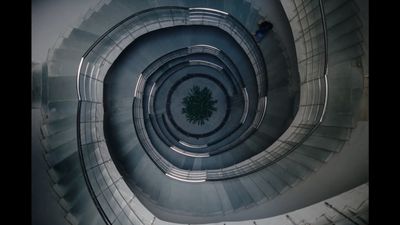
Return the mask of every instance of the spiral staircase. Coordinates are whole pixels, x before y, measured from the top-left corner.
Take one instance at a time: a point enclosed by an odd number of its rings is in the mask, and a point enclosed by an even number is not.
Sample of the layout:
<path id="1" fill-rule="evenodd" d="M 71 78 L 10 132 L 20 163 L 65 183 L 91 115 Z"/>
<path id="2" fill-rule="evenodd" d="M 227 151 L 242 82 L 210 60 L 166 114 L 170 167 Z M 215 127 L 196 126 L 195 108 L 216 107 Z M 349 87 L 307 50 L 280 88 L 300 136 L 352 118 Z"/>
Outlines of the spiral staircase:
<path id="1" fill-rule="evenodd" d="M 52 186 L 70 224 L 176 224 L 209 223 L 236 224 L 234 218 L 241 217 L 239 224 L 263 224 L 261 215 L 249 216 L 253 210 L 267 204 L 317 173 L 332 156 L 340 153 L 345 143 L 349 141 L 364 109 L 361 105 L 365 92 L 362 62 L 365 52 L 362 24 L 356 2 L 349 0 L 250 0 L 216 0 L 196 1 L 174 0 L 112 0 L 102 1 L 84 15 L 80 23 L 64 33 L 49 53 L 46 63 L 33 66 L 32 103 L 40 106 L 43 119 L 41 133 Z M 194 85 L 210 86 L 218 102 L 213 122 L 193 131 L 177 110 L 185 90 Z M 259 44 L 251 37 L 261 18 L 271 20 L 275 27 Z"/>

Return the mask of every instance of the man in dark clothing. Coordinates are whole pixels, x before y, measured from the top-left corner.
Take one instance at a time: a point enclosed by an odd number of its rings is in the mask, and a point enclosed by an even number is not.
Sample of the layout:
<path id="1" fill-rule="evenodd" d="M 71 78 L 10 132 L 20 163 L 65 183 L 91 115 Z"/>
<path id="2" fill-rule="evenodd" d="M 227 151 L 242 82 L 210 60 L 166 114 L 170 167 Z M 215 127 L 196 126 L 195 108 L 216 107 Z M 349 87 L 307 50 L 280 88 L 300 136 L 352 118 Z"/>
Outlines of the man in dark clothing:
<path id="1" fill-rule="evenodd" d="M 257 43 L 261 42 L 262 39 L 266 36 L 267 32 L 273 28 L 273 24 L 265 20 L 258 22 L 258 30 L 253 34 Z"/>

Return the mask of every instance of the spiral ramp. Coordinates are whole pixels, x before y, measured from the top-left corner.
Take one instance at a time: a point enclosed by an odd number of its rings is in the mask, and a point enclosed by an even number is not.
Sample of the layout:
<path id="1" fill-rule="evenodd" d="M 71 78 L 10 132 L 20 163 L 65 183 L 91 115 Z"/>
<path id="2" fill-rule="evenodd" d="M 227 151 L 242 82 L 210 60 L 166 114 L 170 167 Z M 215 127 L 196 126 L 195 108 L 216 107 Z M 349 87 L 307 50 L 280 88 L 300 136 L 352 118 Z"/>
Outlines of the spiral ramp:
<path id="1" fill-rule="evenodd" d="M 364 55 L 362 25 L 357 4 L 352 0 L 244 1 L 122 0 L 102 1 L 83 16 L 81 23 L 65 32 L 49 53 L 45 63 L 33 67 L 34 84 L 33 98 L 42 111 L 43 121 L 41 128 L 42 142 L 53 188 L 66 215 L 66 220 L 72 224 L 156 224 L 229 222 L 232 215 L 251 210 L 270 201 L 313 175 L 335 154 L 339 154 L 345 143 L 351 139 L 352 132 L 360 118 L 364 84 L 361 60 Z M 226 103 L 229 114 L 221 123 L 222 128 L 206 137 L 195 138 L 180 130 L 179 126 L 174 126 L 175 114 L 169 115 L 167 94 L 174 96 L 174 89 L 186 74 L 194 74 L 192 80 L 185 83 L 201 82 L 223 85 L 220 102 Z M 260 43 L 256 44 L 250 34 L 257 29 L 257 21 L 266 17 L 274 23 L 274 30 Z M 264 224 L 247 217 L 245 224 Z M 207 74 L 201 77 L 197 73 Z"/>

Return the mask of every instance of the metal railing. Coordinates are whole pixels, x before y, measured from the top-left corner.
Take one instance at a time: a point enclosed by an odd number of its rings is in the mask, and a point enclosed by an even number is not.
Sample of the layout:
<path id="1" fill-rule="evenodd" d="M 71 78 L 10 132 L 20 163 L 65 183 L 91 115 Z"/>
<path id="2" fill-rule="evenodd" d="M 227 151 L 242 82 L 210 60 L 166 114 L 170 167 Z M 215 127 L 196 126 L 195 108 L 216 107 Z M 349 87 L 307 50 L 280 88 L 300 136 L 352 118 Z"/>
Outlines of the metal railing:
<path id="1" fill-rule="evenodd" d="M 155 72 L 155 67 L 164 65 L 160 63 L 169 61 L 165 58 L 156 62 L 144 71 L 141 76 L 136 85 L 135 92 L 134 111 L 133 113 L 136 132 L 142 145 L 155 164 L 168 176 L 181 180 L 189 182 L 194 182 L 203 181 L 208 178 L 207 174 L 214 171 L 189 171 L 178 168 L 162 157 L 149 139 L 144 121 L 143 108 L 143 99 L 142 97 L 144 88 L 146 85 L 146 81 L 151 74 L 150 72 Z M 266 74 L 260 73 L 265 66 L 260 60 L 263 60 L 258 48 L 250 35 L 246 32 L 235 33 L 238 26 L 245 30 L 245 28 L 239 26 L 234 19 L 225 14 L 218 13 L 204 9 L 190 9 L 192 10 L 189 14 L 189 21 L 193 21 L 197 24 L 217 25 L 219 27 L 227 27 L 227 22 L 230 26 L 229 30 L 234 32 L 237 40 L 240 44 L 240 45 L 252 48 L 252 50 L 245 49 L 246 54 L 259 53 L 258 55 L 249 55 L 250 60 L 256 68 L 255 68 L 258 85 L 264 87 L 258 89 L 259 95 L 265 91 L 266 85 L 260 84 L 260 80 L 264 80 Z M 260 99 L 257 105 L 257 109 L 252 126 L 248 129 L 236 140 L 232 143 L 228 144 L 224 149 L 219 149 L 218 153 L 225 151 L 248 138 L 260 124 L 265 114 L 267 98 L 264 97 Z M 226 179 L 223 173 L 217 173 L 221 176 L 214 179 Z M 204 46 L 197 46 L 197 48 L 207 49 L 209 51 L 214 50 Z M 178 52 L 173 52 L 170 57 L 177 57 Z M 193 64 L 201 64 L 204 62 L 200 62 L 189 61 Z M 207 11 L 205 15 L 200 13 Z M 195 50 L 193 47 L 191 51 Z M 214 66 L 210 64 L 209 66 Z"/>
<path id="2" fill-rule="evenodd" d="M 302 58 L 298 53 L 298 62 L 306 64 L 306 70 L 299 71 L 301 78 L 301 96 L 299 110 L 295 118 L 290 126 L 279 139 L 264 151 L 252 157 L 233 166 L 217 171 L 208 171 L 208 180 L 213 180 L 219 177 L 221 173 L 225 173 L 227 177 L 231 178 L 245 175 L 262 169 L 278 161 L 297 149 L 319 126 L 322 122 L 325 114 L 328 98 L 328 82 L 327 78 L 328 68 L 328 49 L 327 32 L 323 1 L 318 0 L 318 5 L 320 12 L 318 18 L 313 14 L 308 15 L 304 9 L 305 14 L 302 19 L 297 18 L 303 31 L 308 31 L 300 34 L 298 41 L 304 43 L 296 43 L 297 46 L 301 45 L 305 47 L 304 52 L 306 53 Z M 322 31 L 323 38 L 310 37 L 314 29 Z M 298 9 L 305 6 L 302 0 L 295 8 Z M 307 29 L 311 23 L 313 29 Z M 295 0 L 292 4 L 296 4 Z"/>
<path id="3" fill-rule="evenodd" d="M 99 200 L 94 187 L 97 182 L 96 178 L 90 175 L 90 169 L 104 164 L 104 161 L 100 161 L 93 167 L 87 168 L 87 163 L 94 159 L 89 157 L 89 153 L 83 151 L 84 146 L 92 144 L 96 146 L 94 152 L 108 152 L 104 139 L 102 128 L 92 121 L 102 121 L 104 110 L 102 105 L 103 81 L 108 70 L 112 63 L 127 45 L 137 38 L 144 34 L 158 29 L 180 25 L 192 25 L 199 24 L 216 26 L 230 33 L 249 56 L 256 73 L 259 96 L 264 97 L 266 92 L 265 69 L 264 64 L 259 57 L 250 57 L 260 55 L 259 48 L 253 42 L 244 40 L 242 34 L 248 34 L 247 30 L 243 27 L 232 26 L 236 19 L 225 13 L 209 9 L 174 7 L 164 7 L 155 9 L 149 9 L 133 15 L 117 24 L 98 39 L 86 52 L 80 61 L 77 78 L 78 110 L 77 123 L 78 146 L 79 156 L 86 184 L 97 208 L 107 224 L 112 224 L 110 217 Z M 324 33 L 323 43 L 317 47 L 317 52 L 323 55 L 313 54 L 314 49 L 312 37 L 309 41 L 311 45 L 311 53 L 306 49 L 306 56 L 298 61 L 305 62 L 305 72 L 300 70 L 300 74 L 304 74 L 301 89 L 306 91 L 302 96 L 300 109 L 293 123 L 279 140 L 263 152 L 234 166 L 218 170 L 198 171 L 184 171 L 177 169 L 166 163 L 156 155 L 152 155 L 159 163 L 159 167 L 169 176 L 179 180 L 191 182 L 202 182 L 208 180 L 214 180 L 227 179 L 244 175 L 262 169 L 293 151 L 310 135 L 322 121 L 326 109 L 328 86 L 326 77 L 327 73 L 327 45 L 326 26 L 324 18 L 323 4 L 322 0 L 319 2 L 321 10 L 321 18 L 306 18 L 312 20 L 320 20 Z M 119 173 L 111 159 L 109 163 L 113 166 L 106 170 L 107 177 Z M 122 210 L 135 223 L 132 213 L 136 215 L 136 220 L 143 224 L 147 223 L 133 212 Z M 266 106 L 266 99 L 262 98 L 265 104 L 258 104 L 258 111 Z M 154 20 L 149 20 L 149 15 L 157 10 Z M 308 68 L 309 64 L 318 64 L 317 68 Z M 151 143 L 144 142 L 143 145 L 152 148 Z M 308 22 L 302 25 L 302 30 L 306 30 Z M 119 182 L 115 180 L 108 185 L 115 185 Z M 299 38 L 304 41 L 304 46 L 308 45 L 304 38 Z M 316 75 L 316 77 L 310 77 L 309 72 Z M 299 144 L 295 145 L 286 144 L 290 142 Z M 216 24 L 214 18 L 219 18 Z M 139 125 L 138 129 L 145 129 Z M 134 195 L 130 192 L 133 200 Z M 260 125 L 257 121 L 256 127 Z M 298 129 L 304 130 L 306 134 Z M 313 22 L 313 27 L 317 26 Z"/>
<path id="4" fill-rule="evenodd" d="M 141 82 L 145 80 L 147 81 L 154 73 L 161 74 L 166 78 L 171 73 L 171 67 L 180 65 L 185 62 L 189 63 L 189 58 L 186 58 L 192 54 L 201 53 L 205 53 L 213 55 L 220 59 L 223 55 L 226 59 L 227 57 L 221 50 L 213 48 L 209 46 L 191 46 L 187 48 L 175 51 L 161 57 L 145 69 L 142 73 L 144 80 L 140 80 Z M 230 72 L 226 75 L 234 78 L 229 77 L 230 79 L 239 83 L 239 87 L 243 87 L 244 84 L 242 83 L 240 75 L 236 72 L 225 71 L 230 69 L 224 66 L 225 72 Z M 265 113 L 265 107 L 260 106 L 261 111 L 257 112 L 255 118 L 256 118 L 254 123 L 259 123 Z M 142 114 L 145 112 L 140 110 L 141 108 L 146 109 L 142 104 L 142 107 L 137 107 L 142 118 L 146 116 L 149 111 L 150 114 L 154 111 L 150 109 L 154 108 L 152 105 L 148 105 L 149 110 L 146 114 Z M 144 91 L 136 87 L 135 96 L 144 101 L 141 96 Z M 157 87 L 161 85 L 162 81 L 158 80 L 156 81 L 158 82 L 153 84 L 151 91 L 151 95 L 153 95 L 153 88 L 157 83 Z M 204 154 L 190 154 L 193 158 L 197 155 L 200 157 L 204 157 Z M 153 96 L 149 96 L 148 104 L 153 103 L 152 98 Z M 172 60 L 176 61 L 175 59 L 179 60 L 172 65 L 168 60 Z M 201 62 L 196 62 L 190 61 L 192 63 L 202 65 L 204 64 Z M 136 123 L 143 123 L 142 119 L 137 119 Z M 158 134 L 159 137 L 163 136 L 161 133 L 157 132 L 158 129 L 155 129 Z M 152 117 L 150 119 L 153 125 L 157 125 L 157 123 L 153 123 Z M 147 85 L 139 84 L 137 86 L 143 87 Z M 137 134 L 141 137 L 140 133 L 146 131 L 141 131 Z M 246 114 L 246 110 L 249 109 L 245 107 L 244 112 Z M 163 64 L 159 63 L 159 61 L 166 62 Z M 151 82 L 156 82 L 153 78 Z M 222 153 L 219 149 L 217 153 Z M 183 144 L 181 147 L 186 148 Z M 231 67 L 235 67 L 233 63 Z M 170 142 L 174 142 L 173 140 L 169 140 Z M 150 148 L 149 151 L 153 151 Z M 210 154 L 214 154 L 211 151 Z M 223 139 L 222 137 L 220 141 Z M 167 78 L 162 79 L 164 80 Z M 238 79 L 239 81 L 235 80 Z M 211 144 L 214 145 L 215 143 Z"/>
<path id="5" fill-rule="evenodd" d="M 197 54 L 206 54 L 215 57 L 221 61 L 225 62 L 223 57 L 227 57 L 222 51 L 211 46 L 199 45 L 195 45 L 169 53 L 157 59 L 142 72 L 143 76 L 148 82 L 154 82 L 151 89 L 150 93 L 145 93 L 148 97 L 147 104 L 148 111 L 144 112 L 145 107 L 138 113 L 148 115 L 152 126 L 160 138 L 161 140 L 168 139 L 168 141 L 164 141 L 164 143 L 169 142 L 173 142 L 177 145 L 184 148 L 189 147 L 178 142 L 175 135 L 171 134 L 175 140 L 171 140 L 160 132 L 159 124 L 154 117 L 149 116 L 154 113 L 153 107 L 154 99 L 156 94 L 154 90 L 161 86 L 164 80 L 168 78 L 170 74 L 178 69 L 195 62 L 189 60 L 191 56 Z M 222 69 L 226 76 L 230 81 L 231 83 L 235 83 L 240 86 L 244 85 L 241 80 L 240 74 L 237 72 L 231 72 L 229 66 L 223 64 Z M 204 157 L 204 153 L 188 152 L 183 150 L 177 152 L 188 156 L 197 157 Z M 145 90 L 136 90 L 142 94 Z M 236 68 L 232 62 L 230 66 Z M 160 65 L 159 61 L 166 62 Z M 161 79 L 160 75 L 166 78 Z M 204 64 L 199 62 L 199 66 Z M 148 81 L 151 77 L 152 77 L 152 81 Z M 139 123 L 143 121 L 135 121 Z M 153 87 L 157 86 L 157 88 Z"/>
<path id="6" fill-rule="evenodd" d="M 306 71 L 299 71 L 302 77 L 301 90 L 302 90 L 299 111 L 289 129 L 272 145 L 264 151 L 249 159 L 232 166 L 216 170 L 194 171 L 188 171 L 177 168 L 167 161 L 161 162 L 157 160 L 164 160 L 159 155 L 154 147 L 150 142 L 147 146 L 151 149 L 156 164 L 160 163 L 164 166 L 160 169 L 170 176 L 184 181 L 191 182 L 209 180 L 221 180 L 240 176 L 257 171 L 270 165 L 281 159 L 301 145 L 313 132 L 319 125 L 322 121 L 326 108 L 328 96 L 327 69 L 327 44 L 326 23 L 324 17 L 323 2 L 319 0 L 320 14 L 320 18 L 313 18 L 314 14 L 309 17 L 304 16 L 305 20 L 304 24 L 299 20 L 304 31 L 309 23 L 309 19 L 321 20 L 320 27 L 317 26 L 315 22 L 312 22 L 313 29 L 307 31 L 311 32 L 315 29 L 322 28 L 324 38 L 320 41 L 309 38 L 310 46 L 311 50 L 307 49 L 308 43 L 304 40 L 305 52 L 305 57 L 299 59 L 299 62 L 305 63 L 306 67 Z M 267 103 L 266 98 L 260 100 L 258 109 L 262 108 L 265 109 Z M 255 121 L 254 128 L 258 128 L 263 118 L 264 112 L 261 117 L 256 117 L 259 121 Z M 208 23 L 212 21 L 211 16 L 197 16 L 196 20 L 207 18 Z M 253 130 L 248 130 L 243 134 L 244 140 L 255 131 Z M 307 39 L 306 33 L 298 40 Z M 297 8 L 302 7 L 299 4 Z M 311 68 L 308 67 L 311 63 Z"/>
<path id="7" fill-rule="evenodd" d="M 248 55 L 256 74 L 259 96 L 265 96 L 266 83 L 265 78 L 265 67 L 261 52 L 246 29 L 240 25 L 236 25 L 237 21 L 232 17 L 222 12 L 212 10 L 193 8 L 188 9 L 177 7 L 164 7 L 151 10 L 144 11 L 126 19 L 112 28 L 98 39 L 88 51 L 84 54 L 80 63 L 77 81 L 79 104 L 93 103 L 102 106 L 102 96 L 103 80 L 108 69 L 119 54 L 126 46 L 130 41 L 125 41 L 126 38 L 134 39 L 150 31 L 180 24 L 189 25 L 194 25 L 198 24 L 215 26 L 220 28 L 231 34 Z M 162 160 L 158 164 L 166 174 L 176 174 L 176 178 L 181 178 L 180 173 L 186 174 L 186 171 L 181 171 L 173 167 L 159 156 L 158 152 L 155 149 L 151 155 L 153 160 Z M 80 109 L 80 129 L 91 125 L 86 122 L 91 121 L 99 115 L 103 115 L 102 107 L 91 110 L 89 115 L 81 115 Z M 144 87 L 145 77 L 141 75 L 139 80 L 135 89 L 135 97 L 139 97 L 136 92 Z M 140 21 L 141 18 L 149 19 L 154 12 L 157 19 L 148 21 L 141 21 L 141 26 L 136 26 L 140 23 L 132 23 L 132 21 Z M 80 134 L 78 138 L 83 139 L 88 135 L 97 135 L 96 130 L 86 130 L 85 136 Z M 149 140 L 142 143 L 145 149 L 154 148 Z M 197 174 L 206 172 L 190 171 L 188 177 L 198 177 Z M 265 108 L 262 104 L 258 104 L 257 112 L 262 112 Z M 140 131 L 145 127 L 136 123 L 136 129 Z M 121 33 L 120 28 L 125 31 L 129 31 L 129 34 Z M 247 138 L 242 135 L 241 142 Z M 256 125 L 260 122 L 256 120 Z M 258 116 L 258 120 L 262 117 Z M 171 20 L 170 23 L 167 18 Z"/>
<path id="8" fill-rule="evenodd" d="M 247 30 L 243 27 L 235 25 L 235 19 L 224 13 L 211 10 L 194 8 L 187 9 L 176 7 L 164 7 L 157 10 L 158 20 L 149 21 L 142 21 L 142 26 L 133 26 L 132 20 L 140 21 L 141 16 L 148 19 L 153 11 L 144 11 L 125 20 L 115 26 L 98 40 L 88 51 L 81 60 L 77 82 L 78 90 L 78 97 L 81 102 L 90 102 L 101 104 L 102 84 L 106 72 L 118 55 L 125 48 L 121 43 L 124 38 L 129 38 L 127 34 L 121 38 L 121 33 L 118 29 L 128 30 L 130 38 L 138 37 L 150 31 L 180 24 L 189 25 L 200 24 L 217 26 L 231 34 L 244 49 L 253 65 L 257 79 L 259 96 L 263 97 L 257 105 L 257 120 L 253 125 L 254 129 L 246 131 L 239 140 L 243 141 L 259 127 L 264 116 L 267 99 L 262 95 L 265 90 L 265 67 L 261 60 L 259 49 L 249 35 Z M 146 141 L 142 144 L 145 149 L 152 149 L 150 154 L 152 158 L 166 174 L 182 179 L 195 180 L 199 179 L 197 175 L 202 173 L 201 181 L 205 176 L 207 180 L 216 180 L 232 178 L 259 170 L 283 157 L 303 142 L 312 132 L 321 120 L 325 109 L 327 96 L 321 96 L 322 90 L 321 80 L 326 79 L 326 58 L 320 59 L 325 66 L 323 77 L 313 77 L 304 81 L 301 90 L 308 91 L 307 98 L 300 101 L 300 109 L 293 123 L 277 142 L 264 151 L 253 157 L 251 161 L 245 160 L 233 166 L 217 170 L 199 171 L 182 171 L 172 165 L 161 157 L 150 141 Z M 141 76 L 135 89 L 135 97 L 137 97 L 137 91 L 143 88 L 145 79 Z M 313 62 L 317 55 L 313 55 L 305 57 L 305 62 Z M 143 125 L 135 124 L 138 131 L 145 130 Z M 140 112 L 140 107 L 134 107 L 135 114 Z M 318 49 L 318 52 L 326 53 L 326 50 Z M 300 132 L 299 129 L 305 129 L 310 132 Z M 323 49 L 326 49 L 326 42 L 324 38 L 324 45 Z M 323 105 L 324 109 L 320 111 L 319 106 Z M 286 143 L 297 143 L 297 145 L 290 145 Z M 319 86 L 320 92 L 314 87 Z M 180 174 L 187 174 L 183 178 Z M 168 17 L 173 22 L 168 22 Z M 315 116 L 311 121 L 311 115 Z M 92 95 L 93 90 L 96 94 Z M 99 113 L 95 110 L 94 114 Z"/>

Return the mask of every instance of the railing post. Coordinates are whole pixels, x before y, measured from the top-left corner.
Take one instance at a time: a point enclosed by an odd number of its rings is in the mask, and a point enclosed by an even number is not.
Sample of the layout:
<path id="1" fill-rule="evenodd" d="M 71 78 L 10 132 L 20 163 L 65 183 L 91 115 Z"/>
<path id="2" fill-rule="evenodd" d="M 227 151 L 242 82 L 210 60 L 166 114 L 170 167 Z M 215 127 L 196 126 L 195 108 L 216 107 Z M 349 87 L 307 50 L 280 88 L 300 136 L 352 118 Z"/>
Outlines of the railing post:
<path id="1" fill-rule="evenodd" d="M 355 212 L 353 210 L 349 209 L 348 210 L 349 212 L 359 220 L 365 224 L 368 225 L 369 223 Z"/>
<path id="2" fill-rule="evenodd" d="M 361 225 L 355 221 L 348 216 L 343 213 L 339 210 L 337 209 L 333 206 L 327 202 L 324 202 L 326 206 L 332 209 L 336 212 L 344 217 L 351 222 L 356 225 Z"/>
<path id="3" fill-rule="evenodd" d="M 331 220 L 331 218 L 330 220 L 326 214 L 321 215 L 328 221 L 329 225 L 335 225 L 334 221 Z"/>
<path id="4" fill-rule="evenodd" d="M 286 217 L 293 225 L 297 225 L 289 215 L 286 215 Z"/>

